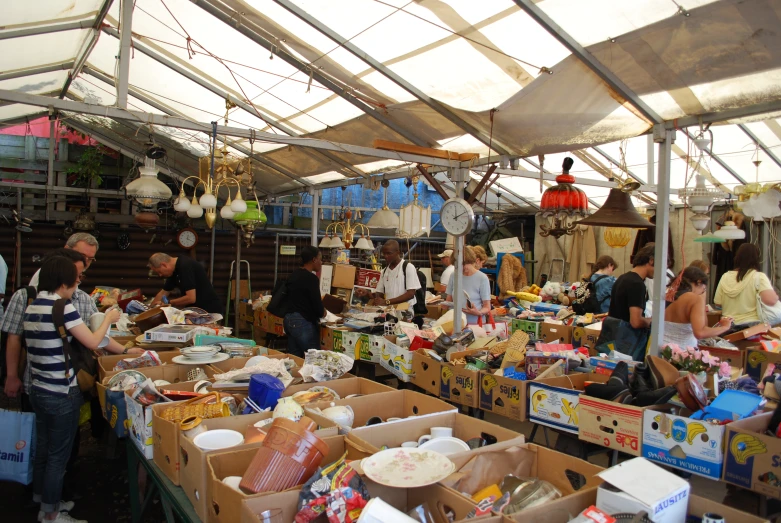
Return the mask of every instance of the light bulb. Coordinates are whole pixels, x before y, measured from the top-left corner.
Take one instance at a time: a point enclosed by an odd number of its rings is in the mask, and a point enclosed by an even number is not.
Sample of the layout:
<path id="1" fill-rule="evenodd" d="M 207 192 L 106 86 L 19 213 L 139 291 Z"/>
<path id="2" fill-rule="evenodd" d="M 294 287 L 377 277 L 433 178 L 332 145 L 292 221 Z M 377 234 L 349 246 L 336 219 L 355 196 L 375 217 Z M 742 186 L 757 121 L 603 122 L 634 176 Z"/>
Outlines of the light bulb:
<path id="1" fill-rule="evenodd" d="M 217 200 L 215 196 L 210 192 L 212 191 L 208 191 L 202 195 L 199 201 L 200 206 L 205 209 L 211 208 L 215 208 L 217 204 Z"/>
<path id="2" fill-rule="evenodd" d="M 220 216 L 225 219 L 232 220 L 235 215 L 235 214 L 229 206 L 226 205 L 221 208 L 220 212 Z"/>
<path id="3" fill-rule="evenodd" d="M 182 191 L 175 201 L 174 206 L 175 210 L 179 212 L 185 212 L 189 209 L 191 205 L 184 192 Z"/>
<path id="4" fill-rule="evenodd" d="M 191 218 L 200 218 L 203 214 L 203 208 L 199 206 L 195 200 L 195 195 L 190 207 L 187 212 L 187 215 Z"/>
<path id="5" fill-rule="evenodd" d="M 238 192 L 234 201 L 230 204 L 231 210 L 237 213 L 241 213 L 246 212 L 247 208 L 247 204 L 243 199 L 240 192 Z"/>

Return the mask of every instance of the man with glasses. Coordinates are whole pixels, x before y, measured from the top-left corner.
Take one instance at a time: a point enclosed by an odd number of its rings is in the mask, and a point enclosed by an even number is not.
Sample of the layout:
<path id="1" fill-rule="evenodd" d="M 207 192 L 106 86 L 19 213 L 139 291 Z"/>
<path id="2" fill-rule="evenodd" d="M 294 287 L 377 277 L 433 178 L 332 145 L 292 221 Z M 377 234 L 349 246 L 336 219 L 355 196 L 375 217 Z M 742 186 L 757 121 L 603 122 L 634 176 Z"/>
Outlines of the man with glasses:
<path id="1" fill-rule="evenodd" d="M 92 263 L 96 261 L 95 257 L 99 248 L 98 240 L 90 234 L 86 233 L 74 233 L 67 239 L 64 249 L 72 249 L 82 254 L 85 259 L 84 271 L 88 270 Z M 32 277 L 29 285 L 37 288 L 40 269 Z M 87 320 L 82 314 L 82 319 L 86 322 Z M 93 313 L 98 311 L 96 309 Z"/>

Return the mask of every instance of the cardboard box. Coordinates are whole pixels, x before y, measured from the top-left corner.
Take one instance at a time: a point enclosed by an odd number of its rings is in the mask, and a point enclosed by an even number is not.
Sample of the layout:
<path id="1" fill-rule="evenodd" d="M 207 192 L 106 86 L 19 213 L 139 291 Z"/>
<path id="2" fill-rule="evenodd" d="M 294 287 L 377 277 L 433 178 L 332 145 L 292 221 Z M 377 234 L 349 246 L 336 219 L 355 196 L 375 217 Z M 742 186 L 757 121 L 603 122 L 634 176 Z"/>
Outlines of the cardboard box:
<path id="1" fill-rule="evenodd" d="M 116 355 L 102 356 L 98 358 L 98 375 L 100 380 L 106 377 L 110 377 L 121 371 L 114 370 L 115 365 L 120 361 L 127 359 L 133 359 L 138 355 L 132 355 L 118 354 Z M 156 351 L 162 364 L 173 364 L 172 362 L 173 358 L 180 355 L 179 350 L 172 350 L 168 351 Z"/>
<path id="2" fill-rule="evenodd" d="M 480 375 L 480 395 L 479 408 L 485 411 L 492 412 L 501 416 L 519 421 L 525 421 L 527 417 L 527 405 L 528 381 L 517 380 L 483 371 Z"/>
<path id="3" fill-rule="evenodd" d="M 208 503 L 208 521 L 218 523 L 235 523 L 241 520 L 241 507 L 243 501 L 253 498 L 259 498 L 270 497 L 270 493 L 262 493 L 249 495 L 232 488 L 222 483 L 222 479 L 229 476 L 243 476 L 257 452 L 257 448 L 246 448 L 238 450 L 234 449 L 213 452 L 206 455 L 206 467 L 207 481 L 211 484 L 210 497 Z M 323 459 L 322 464 L 329 464 L 338 460 L 348 449 L 345 444 L 343 436 L 333 436 L 321 439 L 329 445 L 329 454 Z M 287 492 L 295 495 L 297 500 L 300 488 L 296 487 Z"/>
<path id="4" fill-rule="evenodd" d="M 441 372 L 442 362 L 437 361 L 430 357 L 424 352 L 420 350 L 412 352 L 412 364 L 413 376 L 411 382 L 416 386 L 435 396 L 439 396 L 441 385 Z"/>
<path id="5" fill-rule="evenodd" d="M 570 519 L 589 507 L 596 505 L 597 489 L 590 489 L 531 508 L 508 518 L 511 522 L 525 522 L 532 521 L 536 523 L 568 523 Z M 687 515 L 698 521 L 706 513 L 715 513 L 721 515 L 728 522 L 753 523 L 768 523 L 767 520 L 718 503 L 710 499 L 690 494 L 688 500 Z M 488 523 L 489 520 L 479 520 L 483 523 Z"/>
<path id="6" fill-rule="evenodd" d="M 199 328 L 197 325 L 171 325 L 165 324 L 149 329 L 144 332 L 144 342 L 151 342 L 189 343 L 195 336 Z"/>
<path id="7" fill-rule="evenodd" d="M 745 329 L 731 334 L 723 337 L 724 339 L 733 343 L 753 337 L 759 335 L 767 333 L 770 329 L 770 325 L 761 323 Z"/>
<path id="8" fill-rule="evenodd" d="M 209 501 L 211 497 L 211 481 L 208 481 L 207 456 L 228 450 L 234 451 L 261 447 L 261 442 L 241 445 L 233 448 L 214 451 L 203 451 L 193 443 L 191 439 L 181 436 L 178 441 L 177 456 L 178 454 L 180 484 L 202 521 L 206 521 L 209 513 Z M 224 429 L 235 430 L 244 434 L 247 428 L 257 422 L 273 417 L 271 412 L 234 416 L 226 418 L 207 419 L 202 422 L 208 430 Z M 315 432 L 320 437 L 326 440 L 330 437 L 338 436 L 336 426 L 331 422 L 329 426 Z"/>
<path id="9" fill-rule="evenodd" d="M 479 403 L 480 389 L 480 371 L 467 370 L 464 366 L 458 366 L 443 362 L 441 365 L 439 397 L 452 402 L 469 407 L 478 407 Z"/>
<path id="10" fill-rule="evenodd" d="M 584 347 L 593 350 L 596 346 L 597 341 L 601 333 L 601 322 L 595 327 L 590 326 L 582 327 L 573 327 L 572 332 L 572 340 L 573 348 L 578 349 L 576 348 Z"/>
<path id="11" fill-rule="evenodd" d="M 551 343 L 572 344 L 573 327 L 566 325 L 560 325 L 543 322 L 541 329 L 541 336 L 540 336 L 545 343 Z"/>
<path id="12" fill-rule="evenodd" d="M 580 440 L 597 444 L 601 446 L 636 456 L 640 456 L 642 452 L 643 414 L 645 407 L 637 407 L 581 395 L 579 403 L 579 425 L 578 436 Z"/>
<path id="13" fill-rule="evenodd" d="M 338 263 L 334 265 L 331 287 L 346 289 L 352 289 L 355 284 L 357 270 L 356 266 Z"/>
<path id="14" fill-rule="evenodd" d="M 436 304 L 427 304 L 427 312 L 424 317 L 436 320 L 440 318 L 450 309 L 444 306 Z"/>
<path id="15" fill-rule="evenodd" d="M 385 422 L 390 418 L 406 418 L 412 416 L 426 416 L 437 413 L 456 411 L 455 407 L 436 398 L 408 390 L 396 390 L 335 401 L 336 405 L 350 406 L 354 413 L 353 428 L 363 427 L 371 417 L 379 417 Z M 305 405 L 305 412 L 316 421 L 320 422 L 320 416 L 311 410 L 317 408 L 323 409 L 329 407 L 331 402 L 322 402 Z"/>
<path id="16" fill-rule="evenodd" d="M 125 397 L 127 412 L 127 419 L 129 423 L 129 437 L 132 441 L 145 457 L 149 460 L 153 459 L 153 439 L 152 424 L 153 415 L 151 406 L 144 406 L 135 400 L 126 392 Z"/>
<path id="17" fill-rule="evenodd" d="M 363 450 L 364 458 L 378 452 L 384 447 L 392 448 L 400 447 L 402 443 L 409 441 L 417 441 L 421 436 L 430 434 L 432 427 L 448 427 L 453 428 L 453 436 L 464 441 L 486 434 L 496 437 L 497 443 L 521 444 L 525 441 L 523 435 L 503 427 L 459 413 L 455 411 L 451 411 L 423 417 L 416 417 L 379 425 L 357 427 L 348 434 L 347 439 Z"/>
<path id="18" fill-rule="evenodd" d="M 773 413 L 766 413 L 727 424 L 726 455 L 724 466 L 723 480 L 766 496 L 777 498 L 781 498 L 781 483 L 779 483 L 779 467 L 781 467 L 781 439 L 764 434 Z"/>
<path id="19" fill-rule="evenodd" d="M 339 395 L 340 399 L 346 398 L 347 396 L 359 394 L 364 396 L 373 394 L 396 391 L 396 389 L 378 382 L 358 377 L 352 376 L 326 382 L 315 382 L 289 386 L 284 391 L 282 396 L 287 397 L 302 391 L 307 391 L 316 386 L 326 386 L 331 389 Z"/>
<path id="20" fill-rule="evenodd" d="M 531 443 L 524 444 L 495 450 L 490 447 L 486 447 L 472 451 L 447 456 L 456 466 L 456 472 L 439 483 L 470 496 L 481 489 L 495 483 L 499 484 L 506 474 L 514 473 L 519 476 L 537 478 L 550 482 L 566 497 L 584 491 L 594 491 L 603 481 L 597 474 L 605 469 L 589 462 Z M 480 465 L 477 458 L 482 455 L 492 459 L 492 466 L 483 465 L 483 482 L 459 483 L 468 474 L 472 467 Z M 524 515 L 517 520 L 526 522 L 537 521 L 526 517 L 527 510 L 512 515 L 516 517 Z M 551 502 L 546 502 L 542 507 L 549 507 Z"/>
<path id="21" fill-rule="evenodd" d="M 341 327 L 322 326 L 320 334 L 321 348 L 323 350 L 331 350 L 335 352 L 345 353 L 345 350 L 343 340 L 344 333 L 353 331 L 351 328 L 345 327 Z M 353 357 L 353 352 L 349 354 Z"/>
<path id="22" fill-rule="evenodd" d="M 715 311 L 711 312 L 706 312 L 707 322 L 706 326 L 710 326 L 714 325 L 719 322 L 722 316 L 722 315 L 721 311 Z"/>
<path id="23" fill-rule="evenodd" d="M 589 363 L 595 373 L 602 374 L 610 376 L 620 360 L 612 360 L 608 358 L 594 356 L 590 356 Z M 634 372 L 634 367 L 637 362 L 631 361 L 626 361 L 630 375 Z"/>
<path id="24" fill-rule="evenodd" d="M 247 362 L 252 358 L 249 357 L 240 357 L 236 358 L 230 358 L 220 362 L 209 364 L 215 374 L 224 373 L 229 371 L 232 369 L 239 369 L 244 367 Z M 300 369 L 304 364 L 304 359 L 296 356 L 283 353 L 278 354 L 272 354 L 266 355 L 267 358 L 272 359 L 290 359 L 294 361 L 296 365 L 295 369 Z"/>
<path id="25" fill-rule="evenodd" d="M 781 363 L 781 353 L 765 352 L 767 351 L 756 349 L 752 349 L 744 351 L 746 355 L 746 363 L 745 368 L 747 374 L 756 381 L 760 381 L 768 364 L 771 363 L 778 365 Z"/>
<path id="26" fill-rule="evenodd" d="M 445 515 L 446 510 L 452 512 L 457 520 L 464 519 L 474 509 L 475 505 L 471 500 L 438 484 L 418 488 L 408 489 L 393 488 L 378 484 L 364 477 L 365 483 L 372 498 L 379 498 L 399 510 L 405 513 L 424 503 L 429 505 L 435 523 L 449 523 L 449 519 Z M 282 509 L 282 522 L 293 522 L 297 513 L 298 491 L 287 492 L 255 497 L 249 497 L 242 502 L 241 511 L 241 523 L 263 523 L 263 519 L 258 515 L 267 510 L 274 509 Z M 483 519 L 479 523 L 486 523 Z"/>
<path id="27" fill-rule="evenodd" d="M 599 473 L 605 484 L 598 486 L 596 507 L 609 514 L 622 513 L 635 513 L 643 511 L 650 515 L 655 523 L 680 523 L 686 519 L 690 486 L 689 482 L 642 458 L 634 458 Z"/>
<path id="28" fill-rule="evenodd" d="M 544 425 L 570 433 L 577 434 L 579 425 L 579 400 L 586 382 L 606 383 L 610 377 L 604 375 L 591 373 L 579 373 L 559 377 L 543 379 L 529 382 L 528 396 L 529 400 L 529 418 L 532 422 Z"/>
<path id="29" fill-rule="evenodd" d="M 717 480 L 721 478 L 724 458 L 723 454 L 726 425 L 715 425 L 690 419 L 688 410 L 680 409 L 678 415 L 670 414 L 672 405 L 647 407 L 643 415 L 642 457 L 658 463 Z"/>
<path id="30" fill-rule="evenodd" d="M 511 324 L 511 332 L 515 332 L 517 330 L 521 330 L 528 333 L 533 339 L 539 339 L 541 335 L 542 323 L 541 321 L 537 321 L 518 319 L 514 319 Z"/>
<path id="31" fill-rule="evenodd" d="M 412 358 L 414 351 L 399 346 L 394 343 L 396 336 L 389 336 L 385 338 L 384 346 L 381 351 L 379 364 L 389 371 L 399 380 L 406 383 L 411 382 L 413 373 Z"/>
<path id="32" fill-rule="evenodd" d="M 365 334 L 357 332 L 342 332 L 342 338 L 341 345 L 345 353 L 352 356 L 356 360 L 369 361 L 375 363 L 379 363 L 381 357 L 381 353 L 385 345 L 385 338 L 382 336 Z"/>

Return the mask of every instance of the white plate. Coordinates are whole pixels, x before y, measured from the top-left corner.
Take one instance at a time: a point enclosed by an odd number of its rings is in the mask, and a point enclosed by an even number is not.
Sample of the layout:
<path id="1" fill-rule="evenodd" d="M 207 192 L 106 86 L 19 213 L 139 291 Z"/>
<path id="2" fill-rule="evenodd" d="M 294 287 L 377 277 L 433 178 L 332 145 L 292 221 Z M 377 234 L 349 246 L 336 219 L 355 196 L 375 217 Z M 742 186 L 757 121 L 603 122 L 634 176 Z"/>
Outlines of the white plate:
<path id="1" fill-rule="evenodd" d="M 394 448 L 380 452 L 362 460 L 361 467 L 368 478 L 380 484 L 397 488 L 410 488 L 427 486 L 442 480 L 455 471 L 455 464 L 442 454 L 433 451 L 416 448 Z"/>
<path id="2" fill-rule="evenodd" d="M 233 447 L 241 444 L 245 441 L 243 435 L 239 432 L 226 429 L 217 429 L 213 430 L 208 430 L 199 434 L 193 439 L 193 443 L 202 450 L 207 451 L 216 450 Z"/>
<path id="3" fill-rule="evenodd" d="M 199 365 L 204 364 L 215 363 L 227 360 L 230 356 L 225 353 L 219 353 L 214 356 L 210 358 L 206 359 L 193 359 L 183 355 L 177 356 L 171 360 L 175 363 L 185 365 Z"/>
<path id="4" fill-rule="evenodd" d="M 440 438 L 431 439 L 418 447 L 422 450 L 428 450 L 440 453 L 441 454 L 448 455 L 471 450 L 467 444 L 458 438 L 450 437 L 442 437 Z"/>

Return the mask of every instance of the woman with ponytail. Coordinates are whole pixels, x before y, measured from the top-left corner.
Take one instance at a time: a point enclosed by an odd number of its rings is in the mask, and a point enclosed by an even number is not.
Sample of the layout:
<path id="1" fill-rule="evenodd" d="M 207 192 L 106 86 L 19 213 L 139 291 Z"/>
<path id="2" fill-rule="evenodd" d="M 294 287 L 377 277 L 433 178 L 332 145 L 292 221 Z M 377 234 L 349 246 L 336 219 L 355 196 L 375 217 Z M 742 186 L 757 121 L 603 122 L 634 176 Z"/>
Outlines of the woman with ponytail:
<path id="1" fill-rule="evenodd" d="M 716 327 L 708 327 L 705 305 L 705 300 L 708 278 L 704 271 L 696 267 L 689 266 L 684 270 L 681 279 L 674 301 L 666 307 L 665 318 L 664 336 L 661 345 L 676 344 L 682 347 L 696 347 L 699 339 L 714 337 L 723 334 L 732 327 L 732 319 L 723 316 Z"/>

